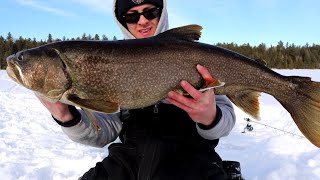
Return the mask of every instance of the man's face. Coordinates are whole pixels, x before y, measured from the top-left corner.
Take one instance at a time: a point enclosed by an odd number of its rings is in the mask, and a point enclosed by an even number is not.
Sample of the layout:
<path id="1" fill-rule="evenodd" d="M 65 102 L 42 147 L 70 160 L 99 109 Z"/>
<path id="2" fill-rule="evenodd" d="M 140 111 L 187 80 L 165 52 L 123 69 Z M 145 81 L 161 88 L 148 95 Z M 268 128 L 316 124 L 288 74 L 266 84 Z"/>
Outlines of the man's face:
<path id="1" fill-rule="evenodd" d="M 144 15 L 137 15 L 139 16 L 139 20 L 135 23 L 128 23 L 127 21 L 127 25 L 128 29 L 132 34 L 134 36 L 138 39 L 142 38 L 146 38 L 154 36 L 156 30 L 159 22 L 160 17 L 159 19 L 160 14 L 158 17 L 151 18 L 147 16 L 146 18 Z M 139 5 L 132 8 L 128 10 L 129 11 L 125 14 L 129 16 L 132 15 L 134 15 L 136 13 L 141 13 L 146 12 L 150 14 L 148 15 L 152 14 L 151 17 L 153 17 L 152 15 L 159 13 L 159 9 L 154 9 L 156 8 L 154 5 L 150 4 L 142 4 L 144 5 Z"/>

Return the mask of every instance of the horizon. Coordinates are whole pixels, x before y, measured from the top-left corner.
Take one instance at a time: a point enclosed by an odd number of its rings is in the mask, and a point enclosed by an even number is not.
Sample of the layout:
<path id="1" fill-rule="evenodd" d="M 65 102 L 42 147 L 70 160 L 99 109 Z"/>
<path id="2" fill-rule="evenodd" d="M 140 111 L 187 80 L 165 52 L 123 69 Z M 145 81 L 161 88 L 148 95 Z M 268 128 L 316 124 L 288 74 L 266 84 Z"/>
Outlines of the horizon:
<path id="1" fill-rule="evenodd" d="M 292 45 L 293 45 L 296 47 L 305 47 L 307 44 L 310 48 L 310 46 L 316 46 L 320 45 L 320 44 L 317 43 L 317 44 L 314 43 L 310 44 L 307 42 L 304 44 L 296 44 L 288 42 L 284 42 L 280 40 L 275 44 L 267 45 L 266 43 L 262 42 L 258 44 L 252 44 L 248 43 L 238 44 L 234 42 L 216 42 L 213 44 L 211 45 L 215 45 L 219 43 L 224 44 L 231 44 L 233 43 L 238 46 L 244 46 L 248 44 L 252 47 L 256 47 L 262 44 L 265 44 L 267 48 L 269 48 L 277 46 L 280 42 L 281 41 L 285 47 Z M 45 42 L 49 39 L 48 38 L 44 39 L 40 39 L 40 40 L 34 37 L 28 37 L 16 36 L 14 35 L 10 32 L 7 33 L 11 33 L 12 36 L 14 41 L 19 40 L 20 37 L 24 38 L 22 39 L 26 39 L 30 38 L 31 40 L 35 39 L 38 42 Z M 76 41 L 78 40 L 75 38 L 81 38 L 83 34 L 81 35 L 76 37 L 62 37 L 53 38 L 53 42 L 55 42 L 55 40 L 63 40 L 63 38 L 67 38 L 64 40 L 70 41 L 68 40 L 72 41 L 72 38 Z M 116 40 L 122 40 L 115 36 L 112 37 L 107 36 L 108 40 L 106 41 L 110 41 L 115 37 L 116 37 Z M 98 34 L 100 39 L 99 39 L 100 41 L 104 39 L 103 38 L 102 36 L 106 34 Z M 91 35 L 92 38 L 94 38 L 95 34 L 90 34 L 85 33 L 87 36 L 85 37 L 88 37 L 88 35 Z M 6 36 L 0 35 L 0 37 L 2 36 L 5 40 L 8 34 Z M 51 34 L 50 32 L 48 35 Z M 199 42 L 201 42 L 200 40 Z"/>

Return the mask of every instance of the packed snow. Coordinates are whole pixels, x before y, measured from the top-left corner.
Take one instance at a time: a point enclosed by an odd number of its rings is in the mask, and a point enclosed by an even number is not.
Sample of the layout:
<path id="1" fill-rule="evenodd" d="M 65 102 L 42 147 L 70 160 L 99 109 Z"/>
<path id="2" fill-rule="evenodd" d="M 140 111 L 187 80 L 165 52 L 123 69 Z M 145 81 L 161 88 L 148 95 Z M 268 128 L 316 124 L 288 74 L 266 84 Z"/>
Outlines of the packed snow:
<path id="1" fill-rule="evenodd" d="M 49 113 L 36 98 L 32 92 L 17 84 L 8 77 L 5 71 L 1 70 L 0 73 L 0 175 L 1 179 L 10 180 L 45 180 L 52 179 L 56 180 L 67 179 L 73 180 L 78 178 L 89 169 L 108 155 L 107 147 L 101 148 L 97 148 L 81 145 L 70 140 L 62 131 L 58 124 L 53 121 Z M 254 130 L 243 132 L 247 124 L 246 118 L 250 117 L 237 108 L 235 108 L 237 116 L 237 122 L 235 127 L 229 136 L 222 138 L 216 150 L 224 160 L 230 160 L 241 162 L 242 174 L 246 180 L 282 180 L 286 179 L 295 180 L 302 180 L 300 179 L 313 180 L 320 179 L 320 151 L 303 136 L 293 121 L 289 113 L 271 96 L 263 94 L 260 98 L 261 112 L 261 119 L 258 123 L 254 122 L 250 122 Z M 320 70 L 275 70 L 283 75 L 293 75 L 310 76 L 316 81 L 320 81 Z"/>

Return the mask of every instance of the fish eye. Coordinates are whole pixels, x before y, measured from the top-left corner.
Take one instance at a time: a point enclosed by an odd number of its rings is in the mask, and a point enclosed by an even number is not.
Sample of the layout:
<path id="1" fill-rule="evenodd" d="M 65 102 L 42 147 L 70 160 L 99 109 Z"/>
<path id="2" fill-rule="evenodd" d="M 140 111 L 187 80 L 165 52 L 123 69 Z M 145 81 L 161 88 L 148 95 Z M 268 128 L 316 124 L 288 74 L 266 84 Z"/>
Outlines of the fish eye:
<path id="1" fill-rule="evenodd" d="M 23 61 L 24 57 L 22 54 L 19 54 L 17 58 L 18 61 Z"/>

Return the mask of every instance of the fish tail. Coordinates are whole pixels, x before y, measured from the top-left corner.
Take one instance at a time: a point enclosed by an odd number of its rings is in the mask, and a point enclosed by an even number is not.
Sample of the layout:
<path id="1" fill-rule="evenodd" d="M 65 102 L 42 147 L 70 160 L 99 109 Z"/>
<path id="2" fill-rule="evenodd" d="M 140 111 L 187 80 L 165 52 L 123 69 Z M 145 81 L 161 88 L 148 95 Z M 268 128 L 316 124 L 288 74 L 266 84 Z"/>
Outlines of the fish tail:
<path id="1" fill-rule="evenodd" d="M 320 148 L 320 83 L 318 82 L 311 81 L 312 78 L 291 76 L 291 80 L 296 86 L 290 98 L 287 99 L 287 101 L 282 101 L 278 99 L 281 104 L 287 109 L 290 114 L 300 130 L 308 140 L 316 146 Z"/>

